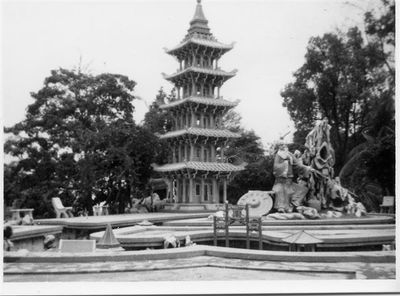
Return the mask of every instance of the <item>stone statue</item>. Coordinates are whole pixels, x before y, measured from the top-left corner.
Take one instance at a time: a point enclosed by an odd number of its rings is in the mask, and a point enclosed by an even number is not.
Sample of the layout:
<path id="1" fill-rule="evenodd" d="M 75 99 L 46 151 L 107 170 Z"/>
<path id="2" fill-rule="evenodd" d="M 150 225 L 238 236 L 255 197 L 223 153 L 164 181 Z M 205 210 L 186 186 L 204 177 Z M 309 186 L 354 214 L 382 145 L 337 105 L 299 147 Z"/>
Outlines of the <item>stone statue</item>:
<path id="1" fill-rule="evenodd" d="M 140 213 L 157 212 L 161 210 L 165 205 L 165 200 L 161 200 L 158 194 L 156 193 L 151 193 L 150 195 L 140 200 L 138 199 L 132 199 L 132 206 L 129 210 L 130 213 Z"/>
<path id="2" fill-rule="evenodd" d="M 194 246 L 197 244 L 195 243 L 194 243 L 191 239 L 189 235 L 188 234 L 185 238 L 185 247 Z"/>
<path id="3" fill-rule="evenodd" d="M 330 142 L 330 126 L 326 117 L 321 121 L 317 121 L 315 126 L 306 137 L 305 143 L 307 154 L 307 165 L 310 165 L 314 170 L 314 174 L 309 178 L 311 203 L 317 207 L 325 209 L 328 208 L 328 194 L 329 186 L 328 181 L 334 178 L 334 171 L 333 167 L 335 163 L 335 155 L 334 150 Z"/>
<path id="4" fill-rule="evenodd" d="M 179 248 L 180 246 L 180 240 L 176 238 L 173 234 L 169 234 L 164 237 L 164 241 L 163 246 L 164 244 L 164 249 L 171 248 Z"/>
<path id="5" fill-rule="evenodd" d="M 301 184 L 293 184 L 293 169 L 296 168 L 301 176 L 308 176 L 310 169 L 301 162 L 300 157 L 297 157 L 289 152 L 287 145 L 280 143 L 278 145 L 278 150 L 275 156 L 273 168 L 273 173 L 275 177 L 275 182 L 272 189 L 275 193 L 275 197 L 274 208 L 281 213 L 293 212 L 293 208 L 292 199 L 296 206 L 299 206 L 309 190 Z"/>
<path id="6" fill-rule="evenodd" d="M 13 247 L 13 242 L 12 244 L 11 240 L 10 240 L 13 234 L 13 230 L 11 226 L 9 225 L 5 225 L 3 231 L 3 251 L 11 251 Z"/>
<path id="7" fill-rule="evenodd" d="M 365 208 L 360 202 L 356 202 L 352 193 L 341 186 L 340 181 L 338 177 L 334 178 L 335 153 L 330 141 L 330 127 L 326 118 L 317 122 L 315 126 L 306 137 L 305 145 L 306 149 L 302 155 L 297 149 L 293 154 L 288 151 L 288 147 L 282 143 L 277 143 L 278 150 L 275 156 L 273 169 L 273 173 L 275 177 L 275 183 L 272 189 L 275 194 L 274 209 L 279 213 L 271 216 L 273 218 L 280 213 L 287 215 L 293 211 L 298 213 L 309 219 L 315 219 L 323 217 L 340 217 L 344 213 L 359 217 L 366 214 Z M 297 183 L 293 181 L 294 173 L 295 170 L 298 176 Z M 283 218 L 288 219 L 292 217 L 283 216 Z M 327 212 L 320 215 L 321 211 Z"/>

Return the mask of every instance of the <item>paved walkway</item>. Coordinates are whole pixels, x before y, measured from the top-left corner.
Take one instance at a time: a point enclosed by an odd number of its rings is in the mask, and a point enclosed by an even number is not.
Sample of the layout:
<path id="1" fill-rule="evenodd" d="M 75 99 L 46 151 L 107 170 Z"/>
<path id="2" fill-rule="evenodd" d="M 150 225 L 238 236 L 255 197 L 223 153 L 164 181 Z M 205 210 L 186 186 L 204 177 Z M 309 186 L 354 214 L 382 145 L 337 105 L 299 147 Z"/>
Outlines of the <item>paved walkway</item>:
<path id="1" fill-rule="evenodd" d="M 395 263 L 364 263 L 358 262 L 328 263 L 294 262 L 279 262 L 221 258 L 209 256 L 197 256 L 199 257 L 178 259 L 112 262 L 78 263 L 4 263 L 4 282 L 23 281 L 88 281 L 92 280 L 99 281 L 142 281 L 165 280 L 169 281 L 192 280 L 275 280 L 301 279 L 395 279 Z"/>
<path id="2" fill-rule="evenodd" d="M 227 280 L 231 281 L 246 280 L 294 280 L 298 279 L 309 280 L 313 280 L 318 279 L 318 275 L 312 273 L 308 274 L 299 274 L 287 272 L 283 272 L 244 270 L 232 269 L 213 267 L 200 267 L 196 268 L 171 270 L 163 270 L 132 272 L 133 271 L 123 272 L 97 273 L 85 274 L 63 274 L 57 275 L 51 274 L 23 276 L 25 277 L 15 276 L 5 276 L 5 282 L 93 282 L 112 282 L 153 281 L 220 281 Z M 340 274 L 323 274 L 320 279 L 334 279 L 338 280 L 346 278 Z"/>

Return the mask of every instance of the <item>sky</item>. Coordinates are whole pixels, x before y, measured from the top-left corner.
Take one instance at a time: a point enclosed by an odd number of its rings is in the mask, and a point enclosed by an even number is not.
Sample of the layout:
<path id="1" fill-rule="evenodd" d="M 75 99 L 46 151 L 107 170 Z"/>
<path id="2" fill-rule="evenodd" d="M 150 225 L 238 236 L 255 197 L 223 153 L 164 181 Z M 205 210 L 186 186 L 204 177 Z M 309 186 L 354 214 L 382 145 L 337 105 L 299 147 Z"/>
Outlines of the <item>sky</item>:
<path id="1" fill-rule="evenodd" d="M 180 43 L 186 33 L 195 10 L 196 0 L 164 1 L 142 0 L 118 1 L 2 1 L 1 21 L 2 85 L 2 121 L 4 126 L 10 126 L 24 119 L 27 106 L 34 102 L 29 93 L 39 90 L 52 69 L 63 68 L 71 69 L 81 64 L 83 69 L 93 74 L 116 73 L 125 75 L 137 82 L 134 93 L 142 99 L 135 101 L 135 121 L 141 122 L 148 107 L 153 101 L 161 86 L 168 93 L 174 86 L 163 79 L 161 73 L 174 73 L 178 67 L 177 60 L 165 53 L 164 48 L 171 48 Z M 280 93 L 293 78 L 293 74 L 305 61 L 304 57 L 310 37 L 362 24 L 363 8 L 373 8 L 377 1 L 313 0 L 248 1 L 202 0 L 202 6 L 212 32 L 220 42 L 227 43 L 235 42 L 235 47 L 221 58 L 219 66 L 226 71 L 238 70 L 237 75 L 222 86 L 221 95 L 226 99 L 233 101 L 240 99 L 240 104 L 234 109 L 241 115 L 243 127 L 254 131 L 266 146 L 287 132 L 291 132 L 285 140 L 290 141 L 294 128 L 286 109 L 282 105 Z"/>

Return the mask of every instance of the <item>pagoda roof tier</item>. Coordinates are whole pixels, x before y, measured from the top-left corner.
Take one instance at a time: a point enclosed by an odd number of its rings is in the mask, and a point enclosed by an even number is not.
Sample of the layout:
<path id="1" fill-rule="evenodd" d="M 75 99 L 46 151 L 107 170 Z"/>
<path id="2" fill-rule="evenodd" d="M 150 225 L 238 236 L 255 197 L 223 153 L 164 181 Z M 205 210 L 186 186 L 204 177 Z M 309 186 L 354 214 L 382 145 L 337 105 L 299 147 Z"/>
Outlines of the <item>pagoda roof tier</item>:
<path id="1" fill-rule="evenodd" d="M 186 98 L 174 101 L 168 104 L 162 105 L 159 107 L 162 109 L 166 109 L 173 108 L 177 106 L 181 106 L 187 104 L 192 104 L 190 103 L 205 105 L 210 106 L 227 107 L 229 108 L 237 106 L 239 101 L 233 102 L 220 98 L 205 97 L 197 96 L 191 96 Z"/>
<path id="2" fill-rule="evenodd" d="M 168 75 L 163 73 L 164 78 L 169 81 L 180 84 L 192 82 L 192 78 L 208 79 L 212 80 L 216 83 L 223 82 L 236 75 L 237 70 L 235 70 L 228 72 L 218 69 L 203 68 L 191 66 L 184 69 L 173 74 Z"/>
<path id="3" fill-rule="evenodd" d="M 200 128 L 190 127 L 188 128 L 169 132 L 160 136 L 161 139 L 165 139 L 178 137 L 183 136 L 191 136 L 189 135 L 198 136 L 210 137 L 219 138 L 236 138 L 240 137 L 240 134 L 232 132 L 228 130 L 222 129 L 212 129 Z"/>
<path id="4" fill-rule="evenodd" d="M 218 57 L 230 50 L 234 47 L 234 43 L 229 44 L 225 44 L 218 41 L 214 38 L 212 36 L 205 38 L 200 35 L 195 33 L 194 35 L 191 35 L 186 38 L 178 45 L 173 48 L 169 49 L 165 49 L 166 53 L 179 57 L 183 57 L 189 53 L 195 48 L 198 47 L 209 48 L 212 56 L 214 52 Z"/>
<path id="5" fill-rule="evenodd" d="M 191 161 L 187 162 L 184 162 L 168 164 L 163 165 L 159 166 L 154 166 L 154 170 L 161 173 L 166 172 L 178 171 L 185 170 L 196 170 L 200 171 L 219 172 L 231 172 L 240 171 L 245 169 L 245 165 L 234 165 L 230 163 L 208 162 L 202 162 Z"/>

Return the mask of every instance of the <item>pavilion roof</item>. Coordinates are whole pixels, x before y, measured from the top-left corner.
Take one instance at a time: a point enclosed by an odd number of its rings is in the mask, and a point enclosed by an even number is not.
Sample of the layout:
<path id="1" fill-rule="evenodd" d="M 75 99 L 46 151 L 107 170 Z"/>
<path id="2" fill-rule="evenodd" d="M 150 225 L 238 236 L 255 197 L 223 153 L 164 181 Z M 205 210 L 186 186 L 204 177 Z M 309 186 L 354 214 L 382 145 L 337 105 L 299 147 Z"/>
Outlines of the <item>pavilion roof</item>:
<path id="1" fill-rule="evenodd" d="M 238 70 L 234 70 L 230 72 L 228 72 L 218 69 L 203 68 L 191 66 L 185 69 L 169 75 L 163 73 L 164 78 L 167 80 L 171 80 L 179 76 L 182 76 L 188 73 L 192 72 L 205 74 L 219 76 L 230 78 L 234 76 Z"/>
<path id="2" fill-rule="evenodd" d="M 233 102 L 220 98 L 203 97 L 199 96 L 193 96 L 178 100 L 172 102 L 168 104 L 162 105 L 159 107 L 162 109 L 166 109 L 181 105 L 187 103 L 195 103 L 199 104 L 215 106 L 228 107 L 234 107 L 238 105 L 238 101 L 234 102 Z"/>
<path id="3" fill-rule="evenodd" d="M 170 49 L 166 49 L 166 52 L 173 55 L 175 53 L 186 47 L 187 45 L 192 44 L 200 45 L 201 46 L 213 48 L 223 50 L 221 51 L 226 52 L 233 48 L 234 44 L 235 43 L 227 44 L 219 42 L 213 38 L 200 38 L 196 36 L 198 35 L 191 35 L 193 36 L 188 36 L 185 40 L 176 46 Z"/>
<path id="4" fill-rule="evenodd" d="M 301 244 L 299 245 L 315 244 L 322 243 L 323 241 L 306 232 L 303 230 L 301 231 L 296 233 L 288 236 L 289 237 L 283 238 L 282 237 L 282 241 L 283 241 L 290 244 Z"/>
<path id="5" fill-rule="evenodd" d="M 227 172 L 240 171 L 244 169 L 244 165 L 234 165 L 230 163 L 208 162 L 202 162 L 190 161 L 188 162 L 184 162 L 168 164 L 163 165 L 159 166 L 154 166 L 154 170 L 158 172 L 166 172 L 183 170 L 188 169 L 206 171 L 223 172 Z"/>
<path id="6" fill-rule="evenodd" d="M 235 138 L 240 137 L 240 134 L 232 132 L 228 130 L 222 129 L 212 129 L 200 128 L 190 127 L 188 128 L 169 132 L 160 136 L 161 139 L 165 139 L 170 138 L 186 135 L 204 136 L 209 137 L 218 137 L 231 138 Z"/>

